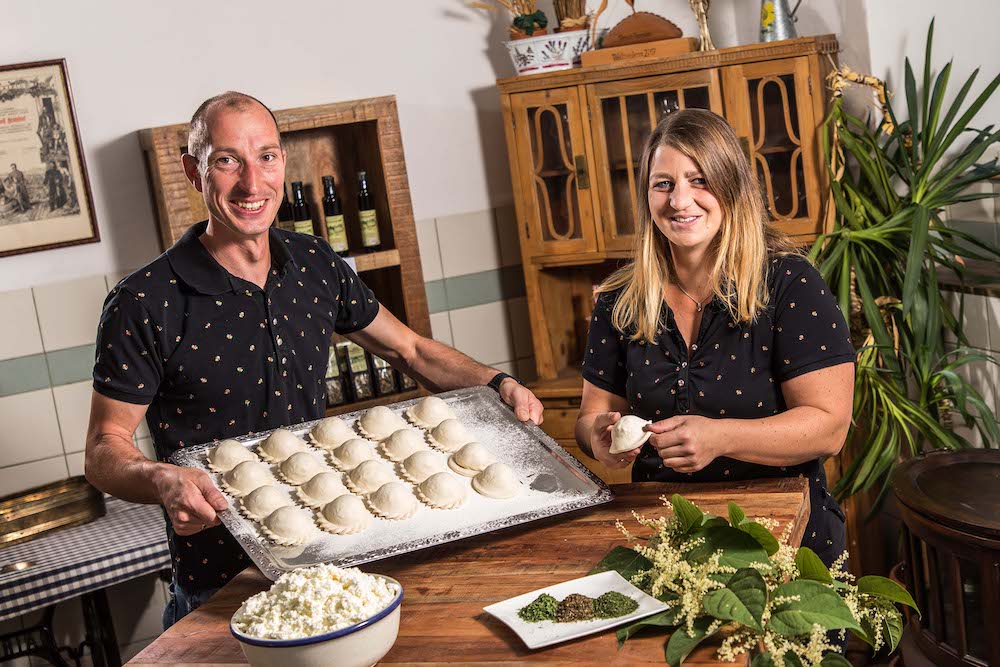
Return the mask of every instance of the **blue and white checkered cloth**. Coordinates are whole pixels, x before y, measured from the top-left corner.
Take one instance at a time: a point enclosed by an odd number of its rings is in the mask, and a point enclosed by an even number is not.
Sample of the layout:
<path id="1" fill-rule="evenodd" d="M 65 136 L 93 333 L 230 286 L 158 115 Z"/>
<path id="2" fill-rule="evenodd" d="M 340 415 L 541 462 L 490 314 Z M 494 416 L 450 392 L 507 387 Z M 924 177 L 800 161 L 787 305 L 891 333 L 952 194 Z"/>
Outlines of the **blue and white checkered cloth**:
<path id="1" fill-rule="evenodd" d="M 19 616 L 40 608 L 121 582 L 170 567 L 170 554 L 166 537 L 164 517 L 160 506 L 134 504 L 114 498 L 106 498 L 106 516 L 83 525 L 56 531 L 49 535 L 0 550 L 0 566 L 22 561 L 31 561 L 35 564 L 22 571 L 0 575 L 0 620 Z"/>

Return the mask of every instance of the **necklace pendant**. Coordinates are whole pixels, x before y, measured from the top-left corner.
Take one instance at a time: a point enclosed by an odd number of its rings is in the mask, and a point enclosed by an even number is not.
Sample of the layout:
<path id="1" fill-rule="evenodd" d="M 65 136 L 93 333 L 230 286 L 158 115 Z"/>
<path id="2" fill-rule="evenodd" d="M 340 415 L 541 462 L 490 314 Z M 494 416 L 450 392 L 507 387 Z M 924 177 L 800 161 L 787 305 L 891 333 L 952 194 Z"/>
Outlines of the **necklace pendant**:
<path id="1" fill-rule="evenodd" d="M 697 312 L 702 312 L 703 306 L 700 304 L 698 304 L 697 307 Z"/>

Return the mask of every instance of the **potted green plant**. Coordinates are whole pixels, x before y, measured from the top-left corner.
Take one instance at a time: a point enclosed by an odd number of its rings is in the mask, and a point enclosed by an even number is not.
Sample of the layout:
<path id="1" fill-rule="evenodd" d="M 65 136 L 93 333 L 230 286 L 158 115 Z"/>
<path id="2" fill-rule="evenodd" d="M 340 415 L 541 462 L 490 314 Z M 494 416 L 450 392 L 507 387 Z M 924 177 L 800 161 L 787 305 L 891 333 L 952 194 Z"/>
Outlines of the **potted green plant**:
<path id="1" fill-rule="evenodd" d="M 968 273 L 963 258 L 997 261 L 1000 250 L 946 224 L 941 215 L 949 205 L 993 196 L 987 193 L 968 193 L 968 187 L 1000 174 L 996 160 L 982 162 L 985 152 L 1000 140 L 993 126 L 974 128 L 969 124 L 1000 84 L 1000 76 L 995 77 L 970 105 L 964 106 L 979 72 L 972 73 L 949 106 L 944 105 L 953 64 L 947 63 L 932 81 L 931 63 L 934 24 L 932 20 L 927 36 L 922 81 L 920 88 L 908 58 L 905 63 L 905 119 L 885 95 L 884 83 L 873 77 L 861 76 L 844 67 L 833 75 L 834 98 L 824 134 L 824 150 L 830 169 L 832 230 L 816 239 L 810 255 L 835 293 L 845 315 L 850 314 L 852 336 L 858 349 L 853 428 L 848 440 L 854 444 L 854 455 L 834 489 L 841 498 L 879 486 L 876 509 L 884 498 L 893 469 L 901 457 L 916 455 L 926 448 L 960 449 L 972 444 L 949 426 L 957 419 L 978 430 L 988 447 L 1000 442 L 993 410 L 958 371 L 965 363 L 995 363 L 991 357 L 969 347 L 963 328 L 964 303 L 956 318 L 939 290 L 938 276 L 951 271 L 964 283 Z M 877 125 L 848 113 L 840 92 L 850 83 L 869 85 L 878 92 L 883 118 Z M 945 334 L 950 331 L 958 341 L 956 349 L 946 350 Z"/>

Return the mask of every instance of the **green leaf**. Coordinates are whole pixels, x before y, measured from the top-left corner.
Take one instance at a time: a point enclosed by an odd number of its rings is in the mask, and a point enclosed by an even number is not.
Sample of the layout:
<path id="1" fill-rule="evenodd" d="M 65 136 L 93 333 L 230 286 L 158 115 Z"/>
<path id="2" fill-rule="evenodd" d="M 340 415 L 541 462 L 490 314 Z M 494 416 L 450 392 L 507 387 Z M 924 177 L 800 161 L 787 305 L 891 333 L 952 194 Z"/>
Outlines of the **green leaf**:
<path id="1" fill-rule="evenodd" d="M 902 298 L 903 304 L 903 314 L 904 318 L 908 315 L 914 304 L 915 295 L 924 271 L 924 259 L 926 250 L 929 226 L 930 214 L 928 209 L 922 206 L 917 206 L 913 214 L 912 233 L 910 240 L 905 273 Z"/>
<path id="2" fill-rule="evenodd" d="M 680 522 L 684 532 L 688 532 L 697 527 L 701 527 L 703 520 L 703 512 L 692 503 L 679 494 L 674 493 L 671 499 L 671 502 L 676 516 Z"/>
<path id="3" fill-rule="evenodd" d="M 791 637 L 810 634 L 815 623 L 827 630 L 859 627 L 851 612 L 838 593 L 831 588 L 815 581 L 805 580 L 794 580 L 777 587 L 773 592 L 772 599 L 783 597 L 798 597 L 799 599 L 780 603 L 773 608 L 768 628 L 781 635 Z"/>
<path id="4" fill-rule="evenodd" d="M 679 607 L 676 609 L 670 609 L 645 618 L 624 627 L 620 628 L 616 631 L 616 636 L 618 641 L 619 650 L 626 640 L 641 630 L 654 627 L 672 627 L 677 626 L 680 622 L 681 611 Z"/>
<path id="5" fill-rule="evenodd" d="M 745 532 L 754 538 L 761 546 L 769 556 L 778 552 L 780 546 L 777 539 L 769 530 L 759 523 L 752 521 L 746 521 L 738 527 L 741 531 Z"/>
<path id="6" fill-rule="evenodd" d="M 797 552 L 795 558 L 795 564 L 799 572 L 799 577 L 802 579 L 812 580 L 827 584 L 833 584 L 833 579 L 828 569 L 815 552 L 807 547 L 800 547 Z"/>
<path id="7" fill-rule="evenodd" d="M 714 619 L 706 616 L 695 620 L 694 624 L 694 636 L 688 636 L 686 627 L 682 626 L 673 632 L 665 648 L 665 658 L 670 667 L 679 667 L 683 661 L 699 643 L 707 637 L 706 631 Z"/>
<path id="8" fill-rule="evenodd" d="M 704 610 L 718 619 L 738 622 L 753 629 L 759 633 L 763 633 L 761 622 L 767 599 L 766 585 L 758 570 L 751 568 L 743 568 L 733 574 L 726 588 L 711 591 L 703 597 Z"/>
<path id="9" fill-rule="evenodd" d="M 886 614 L 882 622 L 882 629 L 883 635 L 887 640 L 887 645 L 888 653 L 894 652 L 898 646 L 903 630 L 903 621 L 902 616 L 897 610 L 893 609 L 895 613 L 891 614 Z"/>
<path id="10" fill-rule="evenodd" d="M 749 567 L 754 563 L 763 563 L 769 560 L 766 552 L 755 538 L 745 532 L 729 526 L 713 526 L 692 533 L 690 537 L 703 537 L 705 541 L 688 552 L 687 559 L 692 562 L 703 563 L 717 551 L 724 552 L 719 560 L 720 564 L 732 567 L 737 569 Z"/>
<path id="11" fill-rule="evenodd" d="M 728 501 L 728 507 L 729 521 L 733 527 L 738 527 L 747 520 L 744 512 L 734 501 Z"/>
<path id="12" fill-rule="evenodd" d="M 851 662 L 847 660 L 844 656 L 838 653 L 832 653 L 832 652 L 824 655 L 820 663 L 820 667 L 853 667 Z"/>
<path id="13" fill-rule="evenodd" d="M 621 546 L 616 546 L 587 574 L 594 574 L 607 571 L 616 571 L 625 579 L 631 581 L 632 577 L 640 572 L 651 569 L 652 564 L 648 559 L 629 548 Z"/>
<path id="14" fill-rule="evenodd" d="M 784 667 L 803 667 L 802 662 L 796 654 L 790 652 L 783 655 Z"/>
<path id="15" fill-rule="evenodd" d="M 857 582 L 858 592 L 875 596 L 892 602 L 906 605 L 920 613 L 915 602 L 907 590 L 897 583 L 885 577 L 871 575 L 861 577 Z"/>

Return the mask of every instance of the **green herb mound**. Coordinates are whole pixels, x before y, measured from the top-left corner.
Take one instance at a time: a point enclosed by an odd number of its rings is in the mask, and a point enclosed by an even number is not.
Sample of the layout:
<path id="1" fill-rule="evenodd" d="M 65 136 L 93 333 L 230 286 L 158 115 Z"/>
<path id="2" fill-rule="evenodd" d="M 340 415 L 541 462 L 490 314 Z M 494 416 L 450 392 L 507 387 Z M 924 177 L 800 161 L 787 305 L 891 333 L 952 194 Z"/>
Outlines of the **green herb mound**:
<path id="1" fill-rule="evenodd" d="M 639 605 L 634 599 L 616 591 L 609 591 L 596 598 L 593 603 L 594 615 L 598 618 L 605 619 L 621 617 L 632 613 L 637 609 Z"/>
<path id="2" fill-rule="evenodd" d="M 532 602 L 518 611 L 518 617 L 527 622 L 540 622 L 546 620 L 554 620 L 559 603 L 555 598 L 550 595 L 543 593 Z"/>

